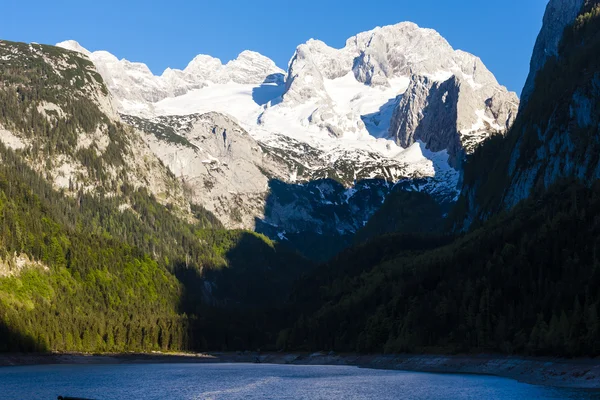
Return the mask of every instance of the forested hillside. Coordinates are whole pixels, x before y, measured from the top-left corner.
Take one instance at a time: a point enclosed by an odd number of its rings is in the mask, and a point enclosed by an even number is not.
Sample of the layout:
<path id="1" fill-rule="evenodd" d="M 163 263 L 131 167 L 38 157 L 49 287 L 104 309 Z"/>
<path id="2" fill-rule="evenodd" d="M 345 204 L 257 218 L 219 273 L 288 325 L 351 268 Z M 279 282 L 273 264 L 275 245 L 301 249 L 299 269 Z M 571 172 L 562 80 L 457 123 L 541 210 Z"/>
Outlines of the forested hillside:
<path id="1" fill-rule="evenodd" d="M 280 302 L 301 270 L 310 266 L 303 258 L 260 235 L 242 231 L 226 232 L 215 217 L 201 206 L 185 203 L 179 181 L 150 153 L 140 153 L 142 143 L 134 129 L 118 122 L 112 114 L 109 94 L 91 62 L 75 53 L 49 46 L 30 45 L 1 41 L 0 46 L 0 132 L 13 148 L 0 147 L 0 351 L 38 350 L 89 351 L 205 350 L 209 348 L 248 348 L 271 339 L 246 334 L 256 329 L 253 315 Z M 239 326 L 229 343 L 219 335 L 230 326 L 227 321 L 234 316 Z M 73 172 L 78 164 L 86 169 Z"/>
<path id="2" fill-rule="evenodd" d="M 2 342 L 2 350 L 31 350 L 31 346 L 56 350 L 85 351 L 168 350 L 222 348 L 223 344 L 206 341 L 207 329 L 224 329 L 229 326 L 213 326 L 239 309 L 266 308 L 281 298 L 300 269 L 308 266 L 304 259 L 255 234 L 243 232 L 209 231 L 205 228 L 219 227 L 205 211 L 195 210 L 204 224 L 190 225 L 180 220 L 143 191 L 131 192 L 133 209 L 121 211 L 115 206 L 121 201 L 81 194 L 77 199 L 71 199 L 52 189 L 49 184 L 23 164 L 14 152 L 0 147 L 0 239 L 2 258 L 0 265 L 0 320 L 6 331 L 15 333 Z M 248 319 L 242 312 L 240 348 L 245 348 L 244 323 Z"/>
<path id="3" fill-rule="evenodd" d="M 81 56 L 77 53 L 51 46 L 0 41 L 0 135 L 5 144 L 18 151 L 27 164 L 55 187 L 71 195 L 80 191 L 102 195 L 121 195 L 123 186 L 137 189 L 144 188 L 158 199 L 161 204 L 168 205 L 182 216 L 187 216 L 189 205 L 185 200 L 183 190 L 175 177 L 147 147 L 137 131 L 120 122 L 112 105 L 112 99 L 101 77 L 90 60 Z"/>
<path id="4" fill-rule="evenodd" d="M 97 200 L 83 195 L 77 201 L 68 199 L 52 190 L 47 183 L 30 170 L 9 150 L 2 148 L 0 170 L 0 242 L 2 246 L 2 271 L 0 281 L 0 319 L 7 329 L 20 333 L 1 342 L 2 350 L 30 350 L 21 339 L 29 337 L 44 349 L 102 351 L 150 348 L 178 349 L 186 346 L 185 317 L 178 315 L 177 306 L 181 288 L 179 283 L 165 267 L 125 241 L 114 238 L 108 231 L 128 227 L 126 214 L 113 213 L 114 222 L 105 209 L 92 205 Z M 111 221 L 109 230 L 96 225 L 100 220 Z M 148 234 L 158 237 L 157 231 L 146 230 Z M 136 236 L 135 229 L 131 229 L 128 238 Z"/>
<path id="5" fill-rule="evenodd" d="M 356 234 L 353 239 L 356 244 L 387 234 L 394 233 L 409 233 L 432 234 L 440 233 L 446 230 L 443 214 L 444 207 L 439 204 L 432 196 L 426 193 L 408 191 L 398 188 L 393 191 L 386 197 L 383 204 Z"/>
<path id="6" fill-rule="evenodd" d="M 600 212 L 600 185 L 596 184 L 590 189 L 576 183 L 565 183 L 555 187 L 548 193 L 530 200 L 507 215 L 496 218 L 483 227 L 431 251 L 420 239 L 398 235 L 375 241 L 341 255 L 325 267 L 333 273 L 320 273 L 305 282 L 315 290 L 309 297 L 299 285 L 291 302 L 298 318 L 292 329 L 281 332 L 279 346 L 312 350 L 379 352 L 494 352 L 548 355 L 579 356 L 600 354 L 600 322 L 598 311 L 600 304 L 600 221 L 596 217 Z"/>
<path id="7" fill-rule="evenodd" d="M 489 141 L 470 157 L 465 166 L 463 192 L 452 217 L 458 229 L 466 229 L 473 224 L 480 224 L 495 214 L 510 208 L 531 195 L 546 190 L 556 181 L 575 178 L 583 181 L 592 182 L 600 178 L 600 137 L 598 131 L 600 120 L 600 62 L 596 55 L 600 50 L 600 6 L 596 0 L 587 0 L 574 23 L 567 27 L 558 47 L 558 56 L 550 58 L 536 76 L 534 89 L 506 138 L 498 136 Z"/>

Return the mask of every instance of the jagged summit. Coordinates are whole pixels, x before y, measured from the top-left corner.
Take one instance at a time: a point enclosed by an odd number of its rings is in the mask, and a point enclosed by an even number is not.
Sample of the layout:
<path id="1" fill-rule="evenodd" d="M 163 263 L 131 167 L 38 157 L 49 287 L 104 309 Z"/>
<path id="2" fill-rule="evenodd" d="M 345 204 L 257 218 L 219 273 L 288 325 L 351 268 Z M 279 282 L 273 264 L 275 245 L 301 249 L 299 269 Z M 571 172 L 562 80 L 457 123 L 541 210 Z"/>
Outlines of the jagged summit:
<path id="1" fill-rule="evenodd" d="M 320 41 L 312 39 L 298 47 L 291 61 L 286 81 L 286 88 L 280 108 L 296 108 L 302 105 L 313 105 L 309 116 L 303 116 L 308 122 L 338 137 L 348 133 L 357 133 L 364 130 L 375 131 L 406 148 L 415 142 L 412 138 L 424 140 L 433 151 L 449 150 L 455 158 L 464 148 L 469 152 L 482 140 L 493 133 L 506 131 L 516 116 L 519 101 L 517 95 L 499 84 L 494 76 L 477 56 L 455 49 L 435 30 L 422 28 L 411 22 L 404 22 L 361 33 L 348 39 L 344 48 L 335 49 Z M 434 118 L 433 114 L 425 115 L 429 107 L 450 115 L 443 118 L 444 124 L 427 123 L 427 132 L 419 133 L 417 129 L 423 119 Z M 453 80 L 457 96 L 451 96 L 445 91 L 437 95 L 435 86 Z M 368 99 L 383 105 L 391 101 L 386 110 L 365 107 L 365 97 L 378 95 L 378 99 Z M 348 93 L 349 85 L 354 85 L 357 91 L 343 100 L 339 96 L 341 89 Z M 380 90 L 366 94 L 360 85 Z M 439 98 L 444 107 L 432 106 Z M 391 96 L 387 98 L 381 96 L 384 92 Z M 393 97 L 404 94 L 401 100 Z M 395 107 L 392 115 L 388 110 Z M 391 115 L 380 115 L 385 111 Z M 445 103 L 450 98 L 453 103 Z M 439 135 L 445 136 L 441 141 Z"/>
<path id="2" fill-rule="evenodd" d="M 298 47 L 291 63 L 287 81 L 293 81 L 298 71 L 294 67 L 295 62 L 318 70 L 323 79 L 336 79 L 352 72 L 356 80 L 370 86 L 390 86 L 390 80 L 399 77 L 408 77 L 415 74 L 447 79 L 450 73 L 457 72 L 473 77 L 472 84 L 498 84 L 495 78 L 478 57 L 463 51 L 453 49 L 447 41 L 435 30 L 420 27 L 412 22 L 403 22 L 398 24 L 376 28 L 370 31 L 363 32 L 348 39 L 344 48 L 338 49 L 330 47 L 321 41 L 312 39 Z"/>
<path id="3" fill-rule="evenodd" d="M 159 76 L 154 75 L 146 64 L 119 59 L 107 51 L 90 52 L 73 39 L 56 44 L 60 47 L 87 55 L 96 65 L 119 104 L 121 110 L 139 109 L 150 103 L 155 103 L 167 98 L 181 96 L 192 90 L 202 88 L 211 83 L 222 84 L 234 83 L 243 84 L 259 84 L 273 76 L 283 76 L 284 71 L 278 68 L 272 60 L 256 52 L 250 51 L 244 51 L 234 60 L 223 65 L 220 59 L 205 55 L 198 55 L 182 70 L 168 68 Z"/>
<path id="4" fill-rule="evenodd" d="M 221 60 L 207 55 L 199 55 L 194 58 L 183 71 L 169 69 L 166 71 L 184 74 L 215 83 L 225 84 L 231 82 L 242 84 L 261 84 L 269 75 L 276 74 L 282 74 L 285 72 L 278 68 L 273 61 L 257 52 L 246 50 L 239 54 L 237 58 L 231 61 L 226 64 L 222 64 Z"/>

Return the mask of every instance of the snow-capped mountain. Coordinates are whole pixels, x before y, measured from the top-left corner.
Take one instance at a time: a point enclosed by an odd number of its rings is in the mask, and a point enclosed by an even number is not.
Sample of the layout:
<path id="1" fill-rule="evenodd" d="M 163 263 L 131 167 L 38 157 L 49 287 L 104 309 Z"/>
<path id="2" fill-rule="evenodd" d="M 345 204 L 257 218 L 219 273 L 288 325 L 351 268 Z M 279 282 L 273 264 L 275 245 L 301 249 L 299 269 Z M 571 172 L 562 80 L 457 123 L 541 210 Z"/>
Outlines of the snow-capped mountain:
<path id="1" fill-rule="evenodd" d="M 117 101 L 120 111 L 131 113 L 138 113 L 153 104 L 170 97 L 178 97 L 196 89 L 201 89 L 207 86 L 209 82 L 220 84 L 232 83 L 246 85 L 256 85 L 265 82 L 279 83 L 283 82 L 284 71 L 278 68 L 273 61 L 255 52 L 249 51 L 244 51 L 235 59 L 223 65 L 219 59 L 204 55 L 200 55 L 193 59 L 184 70 L 166 69 L 161 76 L 155 76 L 145 64 L 133 62 L 124 59 L 120 60 L 113 55 L 105 51 L 90 52 L 75 41 L 70 40 L 57 44 L 57 46 L 85 54 L 93 61 L 108 87 Z"/>
<path id="2" fill-rule="evenodd" d="M 146 140 L 159 157 L 185 183 L 197 202 L 216 214 L 227 227 L 255 228 L 257 222 L 268 225 L 282 237 L 287 233 L 299 231 L 353 233 L 363 225 L 393 185 L 400 182 L 408 190 L 424 190 L 444 202 L 453 201 L 458 194 L 459 160 L 487 136 L 505 131 L 512 123 L 518 108 L 518 97 L 500 85 L 478 57 L 454 49 L 434 30 L 421 28 L 411 23 L 401 23 L 358 34 L 349 39 L 343 49 L 335 49 L 318 40 L 310 40 L 296 49 L 286 72 L 277 67 L 273 61 L 255 52 L 245 51 L 238 58 L 223 65 L 220 60 L 204 55 L 197 56 L 184 70 L 167 69 L 161 76 L 154 76 L 146 65 L 118 59 L 105 51 L 90 52 L 73 40 L 57 45 L 87 55 L 104 78 L 125 121 L 147 131 Z M 331 189 L 340 194 L 333 200 L 314 188 L 300 195 L 297 186 L 293 188 L 295 203 L 278 199 L 285 190 L 272 191 L 274 180 L 290 186 L 325 178 L 337 180 L 350 191 Z M 354 196 L 374 199 L 368 213 L 358 215 L 350 199 Z M 318 207 L 333 207 L 330 220 L 325 222 L 312 215 Z M 388 184 L 356 185 L 360 180 L 377 180 Z M 340 215 L 359 216 L 350 221 L 340 221 Z M 306 221 L 287 225 L 285 221 Z M 355 211 L 340 210 L 349 207 Z"/>
<path id="3" fill-rule="evenodd" d="M 301 105 L 309 105 L 310 115 L 301 115 L 301 118 L 337 136 L 367 131 L 376 136 L 390 138 L 405 149 L 420 138 L 434 151 L 449 150 L 454 157 L 458 149 L 453 142 L 462 143 L 462 136 L 485 136 L 491 129 L 504 132 L 514 119 L 518 105 L 517 96 L 498 84 L 494 76 L 477 57 L 465 52 L 453 49 L 445 39 L 434 30 L 420 28 L 412 23 L 402 23 L 361 33 L 349 39 L 343 49 L 333 49 L 321 41 L 311 40 L 298 48 L 290 64 L 282 103 L 266 111 L 265 114 L 276 112 L 278 108 L 295 108 Z M 451 113 L 441 125 L 433 125 L 427 119 L 437 118 L 440 111 L 444 114 Z M 382 118 L 381 113 L 390 113 L 390 101 L 395 107 L 394 116 Z M 424 120 L 428 126 L 420 132 L 418 128 Z M 442 92 L 438 89 L 444 81 L 448 83 Z M 409 94 L 398 101 L 395 97 L 404 93 Z M 447 138 L 441 142 L 438 137 L 440 133 Z M 376 89 L 366 93 L 364 87 Z M 436 108 L 437 113 L 428 112 L 430 108 Z"/>
<path id="4" fill-rule="evenodd" d="M 299 46 L 291 60 L 284 83 L 284 71 L 278 68 L 273 61 L 255 52 L 245 51 L 235 60 L 223 65 L 220 60 L 204 55 L 197 56 L 183 71 L 168 69 L 160 76 L 154 76 L 145 65 L 122 60 L 102 51 L 91 53 L 72 40 L 57 45 L 87 54 L 97 66 L 117 100 L 121 113 L 143 116 L 180 115 L 209 112 L 220 112 L 232 115 L 255 137 L 280 133 L 324 150 L 336 147 L 369 149 L 393 158 L 414 142 L 421 139 L 437 151 L 447 149 L 455 151 L 450 144 L 441 146 L 428 138 L 447 127 L 432 126 L 423 134 L 417 130 L 423 119 L 432 118 L 424 111 L 440 97 L 443 104 L 450 93 L 443 92 L 436 96 L 437 86 L 452 79 L 457 94 L 448 108 L 457 110 L 449 118 L 457 119 L 453 127 L 462 144 L 462 136 L 486 136 L 492 131 L 503 131 L 513 122 L 519 102 L 516 94 L 507 91 L 477 57 L 459 50 L 454 50 L 445 39 L 434 30 L 421 28 L 408 22 L 363 32 L 347 40 L 345 48 L 335 49 L 318 40 L 311 40 Z"/>

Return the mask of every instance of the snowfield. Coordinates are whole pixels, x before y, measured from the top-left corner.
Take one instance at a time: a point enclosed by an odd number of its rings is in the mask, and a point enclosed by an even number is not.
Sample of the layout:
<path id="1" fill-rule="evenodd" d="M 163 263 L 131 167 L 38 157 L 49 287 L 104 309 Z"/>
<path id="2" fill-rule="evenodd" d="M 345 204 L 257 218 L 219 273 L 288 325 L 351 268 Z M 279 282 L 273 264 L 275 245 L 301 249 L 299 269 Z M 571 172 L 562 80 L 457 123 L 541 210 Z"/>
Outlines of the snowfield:
<path id="1" fill-rule="evenodd" d="M 198 55 L 184 70 L 168 69 L 160 76 L 153 75 L 146 65 L 118 59 L 106 51 L 90 52 L 73 40 L 57 45 L 81 53 L 92 59 L 105 81 L 123 118 L 142 129 L 150 124 L 165 132 L 171 129 L 191 143 L 191 148 L 148 133 L 146 140 L 157 154 L 174 173 L 192 187 L 196 201 L 205 205 L 230 227 L 249 227 L 256 216 L 263 220 L 264 202 L 272 178 L 295 184 L 331 177 L 351 189 L 358 181 L 378 178 L 410 190 L 426 191 L 445 202 L 454 200 L 458 194 L 460 159 L 492 134 L 503 133 L 513 122 L 518 108 L 518 97 L 499 84 L 479 58 L 451 47 L 437 32 L 408 22 L 377 28 L 349 38 L 343 48 L 337 49 L 313 39 L 297 47 L 286 72 L 268 58 L 252 51 L 244 51 L 237 58 L 225 64 L 212 56 Z M 249 208 L 240 218 L 228 214 L 241 203 Z"/>

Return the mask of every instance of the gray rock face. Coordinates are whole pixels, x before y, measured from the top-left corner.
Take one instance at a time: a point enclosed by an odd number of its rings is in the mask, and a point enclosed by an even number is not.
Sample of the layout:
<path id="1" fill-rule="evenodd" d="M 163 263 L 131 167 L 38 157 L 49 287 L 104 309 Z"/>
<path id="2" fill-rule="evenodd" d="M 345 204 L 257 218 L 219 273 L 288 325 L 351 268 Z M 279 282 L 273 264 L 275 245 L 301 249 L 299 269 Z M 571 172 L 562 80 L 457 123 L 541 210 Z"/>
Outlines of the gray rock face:
<path id="1" fill-rule="evenodd" d="M 535 193 L 543 192 L 558 181 L 575 179 L 585 183 L 591 183 L 600 179 L 600 165 L 598 159 L 600 152 L 600 140 L 598 134 L 600 116 L 596 111 L 600 106 L 600 71 L 595 59 L 591 59 L 586 55 L 598 52 L 598 46 L 587 35 L 594 30 L 582 29 L 582 36 L 567 44 L 569 53 L 559 54 L 559 45 L 566 27 L 573 23 L 582 10 L 583 1 L 551 1 L 547 9 L 543 27 L 537 42 L 532 59 L 530 78 L 525 88 L 530 107 L 523 108 L 513 130 L 504 142 L 498 142 L 494 148 L 496 158 L 484 160 L 480 158 L 474 168 L 478 169 L 464 173 L 471 176 L 465 183 L 461 193 L 462 209 L 466 210 L 461 229 L 467 229 L 474 221 L 484 221 L 497 212 L 510 209 Z M 487 174 L 476 175 L 482 169 L 494 175 L 494 181 L 489 180 Z M 544 67 L 544 80 L 534 80 Z M 549 57 L 558 57 L 558 63 L 546 63 Z M 493 105 L 491 112 L 504 112 Z M 587 24 L 597 24 L 597 20 L 588 20 Z M 560 57 L 573 57 L 564 61 Z M 581 70 L 574 71 L 575 66 Z"/>
<path id="2" fill-rule="evenodd" d="M 286 88 L 281 107 L 294 107 L 304 104 L 315 104 L 315 110 L 309 122 L 322 128 L 334 136 L 341 136 L 346 132 L 356 132 L 364 128 L 362 121 L 353 115 L 340 112 L 327 89 L 326 80 L 333 80 L 352 73 L 357 81 L 367 86 L 383 88 L 391 86 L 396 78 L 411 77 L 410 85 L 396 109 L 390 123 L 389 136 L 402 146 L 407 148 L 417 140 L 423 140 L 431 151 L 448 150 L 454 160 L 464 149 L 467 153 L 492 133 L 504 132 L 512 125 L 518 109 L 518 97 L 499 84 L 493 75 L 478 58 L 468 53 L 453 49 L 445 39 L 433 30 L 421 28 L 412 23 L 402 23 L 361 33 L 349 39 L 343 49 L 334 49 L 319 41 L 311 40 L 299 47 L 290 64 Z"/>
<path id="3" fill-rule="evenodd" d="M 460 160 L 463 153 L 471 153 L 484 140 L 491 135 L 506 132 L 513 122 L 517 114 L 518 100 L 515 93 L 497 91 L 495 86 L 476 85 L 457 74 L 444 81 L 439 81 L 423 76 L 413 75 L 409 87 L 394 112 L 389 131 L 391 137 L 400 145 L 405 148 L 417 141 L 423 141 L 430 150 L 435 152 L 447 150 L 454 165 Z"/>
<path id="4" fill-rule="evenodd" d="M 143 138 L 153 151 L 182 183 L 189 201 L 203 206 L 215 214 L 227 228 L 255 229 L 257 220 L 270 227 L 269 232 L 301 233 L 302 231 L 350 234 L 360 228 L 381 204 L 395 182 L 408 178 L 420 182 L 412 189 L 428 193 L 444 202 L 451 202 L 456 196 L 457 172 L 451 168 L 442 172 L 444 160 L 432 168 L 438 169 L 437 174 L 425 175 L 408 162 L 383 158 L 375 153 L 352 151 L 342 157 L 337 153 L 329 154 L 283 136 L 264 142 L 255 140 L 231 117 L 216 112 L 183 116 L 164 116 L 151 119 L 122 115 L 123 121 L 147 133 Z M 366 201 L 368 208 L 360 209 L 355 201 Z"/>
<path id="5" fill-rule="evenodd" d="M 332 66 L 330 69 L 323 71 L 319 68 L 317 61 L 313 59 L 312 54 L 326 53 L 330 50 L 324 43 L 316 41 L 309 41 L 306 44 L 299 46 L 290 63 L 286 81 L 286 88 L 284 96 L 288 102 L 301 103 L 306 99 L 323 97 L 325 99 L 326 93 L 324 85 L 322 72 L 339 70 L 339 66 Z"/>
<path id="6" fill-rule="evenodd" d="M 370 50 L 363 52 L 354 60 L 353 71 L 356 80 L 370 86 L 385 86 L 389 85 L 387 78 L 388 70 L 385 59 L 382 59 L 381 54 Z"/>
<path id="7" fill-rule="evenodd" d="M 287 166 L 263 151 L 260 145 L 231 117 L 217 113 L 209 113 L 184 116 L 156 117 L 150 121 L 130 116 L 123 116 L 124 121 L 146 131 L 145 140 L 157 155 L 181 181 L 191 202 L 202 206 L 214 213 L 227 228 L 254 228 L 255 218 L 263 218 L 265 198 L 268 188 L 268 183 L 270 178 L 287 179 L 290 173 Z"/>
<path id="8" fill-rule="evenodd" d="M 565 28 L 576 19 L 586 0 L 550 0 L 547 6 L 543 20 L 543 26 L 538 36 L 534 49 L 530 65 L 530 71 L 521 95 L 521 110 L 527 102 L 534 88 L 536 75 L 545 64 L 548 58 L 558 56 L 558 48 Z"/>
<path id="9" fill-rule="evenodd" d="M 591 110 L 597 110 L 600 105 L 600 73 L 596 73 L 587 87 L 578 89 L 569 99 L 560 100 L 567 103 L 568 117 L 560 112 L 553 116 L 544 130 L 538 128 L 537 135 L 540 142 L 532 155 L 527 157 L 527 163 L 523 162 L 523 156 L 519 149 L 524 139 L 522 136 L 511 156 L 508 174 L 510 178 L 503 201 L 504 208 L 509 209 L 530 196 L 535 188 L 539 190 L 547 188 L 561 179 L 576 179 L 586 182 L 592 182 L 600 178 L 600 166 L 597 155 L 600 150 L 600 142 L 596 136 L 600 125 L 600 117 Z M 581 138 L 583 132 L 589 138 Z"/>
<path id="10" fill-rule="evenodd" d="M 399 104 L 394 113 L 390 130 L 390 134 L 402 147 L 407 148 L 418 140 L 424 141 L 431 151 L 437 152 L 446 149 L 452 154 L 456 154 L 460 149 L 460 143 L 458 131 L 456 127 L 457 115 L 457 108 L 460 90 L 456 77 L 451 78 L 444 82 L 433 81 L 429 78 L 418 76 L 413 76 L 411 84 Z"/>

